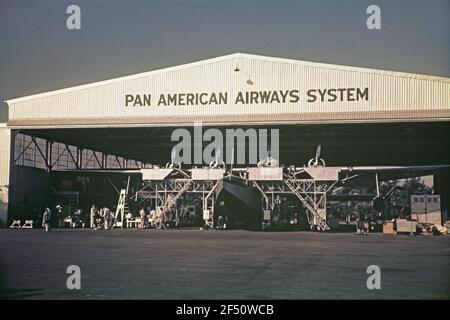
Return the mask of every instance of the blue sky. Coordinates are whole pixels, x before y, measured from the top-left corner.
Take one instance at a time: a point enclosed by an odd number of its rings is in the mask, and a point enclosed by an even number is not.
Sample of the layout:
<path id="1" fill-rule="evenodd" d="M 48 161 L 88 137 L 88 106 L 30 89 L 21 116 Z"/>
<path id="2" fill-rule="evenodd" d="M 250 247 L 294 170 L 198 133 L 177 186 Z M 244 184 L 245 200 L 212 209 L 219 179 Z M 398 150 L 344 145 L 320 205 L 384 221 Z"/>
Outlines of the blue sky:
<path id="1" fill-rule="evenodd" d="M 0 100 L 67 87 L 237 52 L 249 53 L 304 60 L 435 75 L 450 77 L 450 0 L 377 1 L 337 0 L 272 1 L 264 0 L 157 0 L 105 0 L 73 1 L 58 0 L 12 1 L 0 0 Z M 374 31 L 366 29 L 366 9 L 371 3 L 381 6 L 381 30 Z M 81 7 L 81 30 L 69 31 L 66 27 L 66 7 L 75 3 Z M 5 103 L 0 108 L 0 122 L 6 118 Z"/>

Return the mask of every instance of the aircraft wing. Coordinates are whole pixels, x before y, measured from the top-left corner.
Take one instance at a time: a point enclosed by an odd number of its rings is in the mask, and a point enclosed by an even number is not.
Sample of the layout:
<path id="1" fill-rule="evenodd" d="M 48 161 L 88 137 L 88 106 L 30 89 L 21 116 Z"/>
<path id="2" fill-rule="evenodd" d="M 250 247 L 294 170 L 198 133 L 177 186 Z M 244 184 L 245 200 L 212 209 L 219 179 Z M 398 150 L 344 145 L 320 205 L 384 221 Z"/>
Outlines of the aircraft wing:
<path id="1" fill-rule="evenodd" d="M 98 169 L 75 169 L 71 170 L 58 170 L 58 172 L 62 172 L 83 173 L 88 173 L 117 174 L 128 174 L 126 175 L 135 174 L 142 174 L 141 169 L 129 169 L 125 170 L 121 169 L 108 169 L 104 170 Z"/>
<path id="2" fill-rule="evenodd" d="M 369 173 L 378 174 L 380 180 L 392 180 L 413 177 L 432 175 L 438 172 L 450 171 L 450 165 L 429 165 L 425 166 L 363 166 L 345 167 L 341 167 L 341 173 L 348 175 L 364 173 Z"/>

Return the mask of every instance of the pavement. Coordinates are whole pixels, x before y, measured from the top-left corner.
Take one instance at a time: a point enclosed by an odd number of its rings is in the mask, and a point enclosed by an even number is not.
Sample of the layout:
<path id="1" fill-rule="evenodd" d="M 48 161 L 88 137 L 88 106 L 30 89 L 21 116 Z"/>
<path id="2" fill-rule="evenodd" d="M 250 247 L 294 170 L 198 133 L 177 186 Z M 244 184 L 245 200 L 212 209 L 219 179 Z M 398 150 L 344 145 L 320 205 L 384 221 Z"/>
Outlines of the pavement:
<path id="1" fill-rule="evenodd" d="M 450 299 L 450 236 L 394 236 L 379 234 L 360 236 L 349 233 L 278 232 L 174 230 L 126 230 L 96 231 L 85 229 L 54 229 L 46 234 L 42 229 L 18 230 L 0 229 L 0 297 L 4 299 Z M 66 272 L 69 265 L 79 265 L 81 274 L 81 290 L 68 290 L 66 283 L 69 276 Z M 369 276 L 366 269 L 371 265 L 379 265 L 381 273 L 381 289 L 368 290 L 366 282 Z"/>

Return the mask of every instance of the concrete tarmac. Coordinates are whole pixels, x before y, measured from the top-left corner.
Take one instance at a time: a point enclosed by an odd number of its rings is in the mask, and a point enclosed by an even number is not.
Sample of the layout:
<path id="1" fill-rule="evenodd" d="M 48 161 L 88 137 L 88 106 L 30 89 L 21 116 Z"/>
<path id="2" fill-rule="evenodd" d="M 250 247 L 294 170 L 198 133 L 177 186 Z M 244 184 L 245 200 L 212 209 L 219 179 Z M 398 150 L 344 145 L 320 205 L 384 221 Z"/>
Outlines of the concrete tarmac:
<path id="1" fill-rule="evenodd" d="M 25 299 L 381 299 L 450 299 L 450 236 L 393 236 L 378 234 L 359 236 L 349 233 L 217 231 L 183 230 L 117 230 L 106 231 L 55 229 L 46 234 L 42 229 L 26 230 L 13 230 L 1 229 L 0 234 L 0 298 Z M 65 284 L 69 276 L 66 272 L 68 265 L 78 265 L 81 271 L 81 290 L 69 290 Z M 381 270 L 381 290 L 369 290 L 366 283 L 369 276 L 366 268 L 371 265 L 378 265 Z"/>

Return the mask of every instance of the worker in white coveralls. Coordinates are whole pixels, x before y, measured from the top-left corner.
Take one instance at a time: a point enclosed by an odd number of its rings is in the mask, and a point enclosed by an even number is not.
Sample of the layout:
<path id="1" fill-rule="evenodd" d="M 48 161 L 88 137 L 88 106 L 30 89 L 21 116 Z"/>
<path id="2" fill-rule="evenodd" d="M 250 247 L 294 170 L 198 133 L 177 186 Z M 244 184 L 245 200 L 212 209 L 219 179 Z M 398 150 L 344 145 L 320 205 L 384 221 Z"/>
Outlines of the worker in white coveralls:
<path id="1" fill-rule="evenodd" d="M 155 212 L 155 210 L 151 210 L 150 213 L 150 227 L 155 227 L 157 222 L 156 210 Z"/>
<path id="2" fill-rule="evenodd" d="M 43 215 L 42 226 L 45 230 L 47 233 L 50 229 L 50 222 L 51 212 L 47 207 L 44 211 Z"/>
<path id="3" fill-rule="evenodd" d="M 95 218 L 97 209 L 96 208 L 94 204 L 93 204 L 90 210 L 90 228 L 94 228 L 95 222 Z"/>
<path id="4" fill-rule="evenodd" d="M 105 207 L 104 210 L 104 222 L 105 230 L 110 230 L 112 228 L 113 222 L 113 216 L 111 210 L 107 207 Z"/>
<path id="5" fill-rule="evenodd" d="M 144 229 L 145 227 L 145 211 L 143 207 L 142 207 L 139 212 L 140 218 L 139 226 L 137 226 L 141 229 Z"/>

